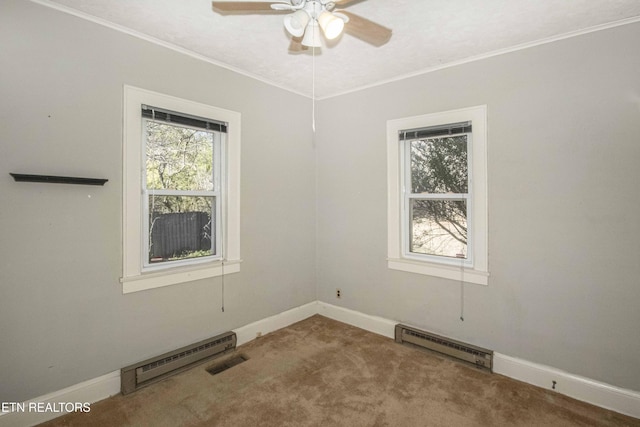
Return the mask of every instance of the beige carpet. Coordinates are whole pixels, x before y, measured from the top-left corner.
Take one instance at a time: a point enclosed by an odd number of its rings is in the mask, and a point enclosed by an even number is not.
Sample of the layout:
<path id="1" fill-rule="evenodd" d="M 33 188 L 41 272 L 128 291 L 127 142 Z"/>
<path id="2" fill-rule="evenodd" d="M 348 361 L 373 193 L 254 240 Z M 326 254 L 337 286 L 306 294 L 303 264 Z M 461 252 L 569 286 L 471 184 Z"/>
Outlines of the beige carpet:
<path id="1" fill-rule="evenodd" d="M 590 405 L 446 358 L 398 344 L 392 340 L 317 315 L 239 347 L 231 357 L 243 354 L 248 360 L 217 375 L 210 375 L 205 369 L 219 363 L 222 359 L 212 361 L 125 396 L 116 396 L 91 405 L 91 412 L 70 414 L 45 424 L 49 426 L 374 426 L 640 426 L 640 420 L 628 417 Z"/>

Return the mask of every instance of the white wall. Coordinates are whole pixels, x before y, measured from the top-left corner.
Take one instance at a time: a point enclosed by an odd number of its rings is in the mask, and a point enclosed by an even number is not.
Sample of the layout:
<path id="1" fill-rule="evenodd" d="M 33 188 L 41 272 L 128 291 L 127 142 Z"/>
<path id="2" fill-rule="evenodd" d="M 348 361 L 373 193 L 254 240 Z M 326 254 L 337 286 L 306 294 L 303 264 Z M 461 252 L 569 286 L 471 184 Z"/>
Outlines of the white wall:
<path id="1" fill-rule="evenodd" d="M 232 72 L 78 18 L 22 0 L 2 0 L 0 13 L 0 196 L 0 401 L 23 401 L 111 372 L 130 364 L 315 300 L 315 156 L 311 141 L 310 100 Z M 127 84 L 240 112 L 242 116 L 242 161 L 241 272 L 225 278 L 225 313 L 221 312 L 221 281 L 217 278 L 124 295 L 118 279 L 121 275 L 122 85 Z M 15 183 L 8 172 L 50 174 L 109 178 L 105 187 L 22 183 Z M 276 104 L 292 106 L 286 115 L 272 107 Z"/>
<path id="2" fill-rule="evenodd" d="M 514 356 L 622 387 L 640 391 L 640 332 L 640 262 L 640 190 L 640 77 L 640 24 L 632 24 L 491 58 L 321 101 L 319 109 L 317 148 L 318 188 L 317 281 L 319 300 L 410 324 Z M 386 266 L 386 120 L 483 104 L 488 106 L 489 233 L 489 286 L 469 285 L 464 286 L 464 323 L 461 319 L 461 286 L 459 282 L 390 270 Z M 342 299 L 335 299 L 335 288 L 342 288 Z"/>

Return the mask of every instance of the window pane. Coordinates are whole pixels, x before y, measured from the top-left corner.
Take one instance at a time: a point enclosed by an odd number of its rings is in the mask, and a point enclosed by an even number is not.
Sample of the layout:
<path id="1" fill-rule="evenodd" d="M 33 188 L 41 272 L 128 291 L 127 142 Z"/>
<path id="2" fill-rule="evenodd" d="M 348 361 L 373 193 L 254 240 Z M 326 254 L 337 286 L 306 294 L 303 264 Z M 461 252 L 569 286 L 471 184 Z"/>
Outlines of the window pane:
<path id="1" fill-rule="evenodd" d="M 458 135 L 460 136 L 430 138 L 422 140 L 410 141 L 411 192 L 415 194 L 424 193 L 445 193 L 466 194 L 468 190 L 468 168 L 467 145 L 467 135 Z"/>
<path id="2" fill-rule="evenodd" d="M 216 254 L 215 241 L 215 197 L 175 196 L 156 196 L 150 195 L 149 200 L 149 263 L 153 264 L 162 262 L 210 256 Z"/>
<path id="3" fill-rule="evenodd" d="M 146 133 L 147 137 L 146 154 L 146 165 L 147 189 L 197 190 L 213 190 L 213 155 L 214 133 L 206 131 L 146 120 Z"/>
<path id="4" fill-rule="evenodd" d="M 467 211 L 466 200 L 418 200 L 412 199 L 410 203 L 410 252 L 424 254 L 458 258 L 467 258 Z"/>

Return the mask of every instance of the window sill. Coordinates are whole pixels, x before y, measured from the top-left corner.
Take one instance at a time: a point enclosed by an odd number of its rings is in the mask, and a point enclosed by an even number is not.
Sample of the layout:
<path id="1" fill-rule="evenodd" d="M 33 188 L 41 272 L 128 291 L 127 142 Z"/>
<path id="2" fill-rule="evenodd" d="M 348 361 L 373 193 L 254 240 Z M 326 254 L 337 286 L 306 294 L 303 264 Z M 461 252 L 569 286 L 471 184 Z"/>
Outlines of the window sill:
<path id="1" fill-rule="evenodd" d="M 224 265 L 218 261 L 205 266 L 176 268 L 168 271 L 141 274 L 141 275 L 120 278 L 123 288 L 123 294 L 131 293 L 198 280 L 240 272 L 240 264 L 241 260 L 226 261 Z"/>
<path id="2" fill-rule="evenodd" d="M 458 281 L 462 281 L 487 286 L 489 274 L 488 272 L 466 268 L 462 269 L 458 267 L 443 265 L 421 261 L 415 261 L 404 259 L 394 259 L 388 258 L 388 268 L 391 269 L 414 273 L 439 277 Z"/>

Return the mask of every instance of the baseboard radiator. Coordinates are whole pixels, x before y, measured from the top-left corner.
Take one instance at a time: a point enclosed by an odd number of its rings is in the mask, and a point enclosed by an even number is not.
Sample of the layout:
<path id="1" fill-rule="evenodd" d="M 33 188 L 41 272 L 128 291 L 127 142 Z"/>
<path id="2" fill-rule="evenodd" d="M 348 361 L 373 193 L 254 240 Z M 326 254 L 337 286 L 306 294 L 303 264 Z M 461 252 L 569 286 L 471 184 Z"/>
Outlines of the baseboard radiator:
<path id="1" fill-rule="evenodd" d="M 190 368 L 194 365 L 235 350 L 237 340 L 235 332 L 228 332 L 161 355 L 121 369 L 121 394 L 128 394 L 140 388 L 154 383 L 160 380 Z"/>
<path id="2" fill-rule="evenodd" d="M 398 323 L 395 328 L 395 341 L 399 343 L 406 343 L 438 352 L 454 358 L 469 362 L 481 368 L 492 370 L 493 351 L 457 341 L 452 339 L 403 325 Z"/>

